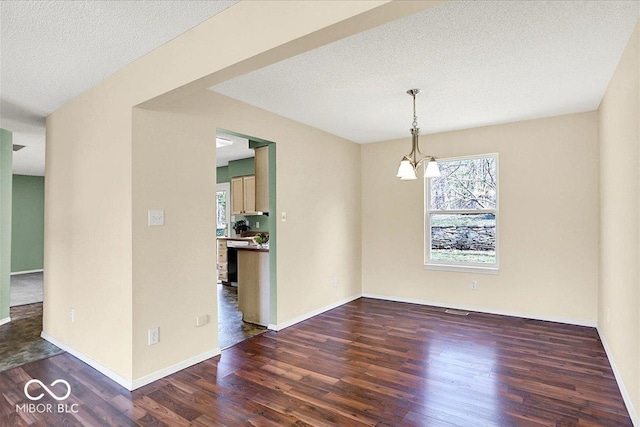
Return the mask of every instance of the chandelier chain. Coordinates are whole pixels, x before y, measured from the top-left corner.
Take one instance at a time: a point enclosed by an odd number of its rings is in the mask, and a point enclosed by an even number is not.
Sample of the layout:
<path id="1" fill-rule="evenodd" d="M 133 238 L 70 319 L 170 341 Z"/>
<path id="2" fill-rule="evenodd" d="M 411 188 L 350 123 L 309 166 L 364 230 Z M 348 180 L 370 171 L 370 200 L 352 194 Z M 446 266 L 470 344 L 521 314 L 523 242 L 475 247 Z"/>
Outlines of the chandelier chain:
<path id="1" fill-rule="evenodd" d="M 413 102 L 413 122 L 412 124 L 414 129 L 417 128 L 418 123 L 417 123 L 416 104 L 416 98 L 415 94 L 412 94 Z"/>

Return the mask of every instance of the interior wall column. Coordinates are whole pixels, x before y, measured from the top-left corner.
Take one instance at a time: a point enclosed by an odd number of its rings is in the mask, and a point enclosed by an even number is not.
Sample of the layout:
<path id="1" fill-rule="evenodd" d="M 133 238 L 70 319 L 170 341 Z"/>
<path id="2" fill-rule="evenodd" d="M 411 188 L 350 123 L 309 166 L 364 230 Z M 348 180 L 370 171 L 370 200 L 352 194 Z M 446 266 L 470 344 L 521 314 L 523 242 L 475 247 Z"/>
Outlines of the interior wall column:
<path id="1" fill-rule="evenodd" d="M 10 321 L 10 314 L 9 310 L 10 302 L 10 283 L 11 261 L 12 191 L 12 133 L 4 129 L 0 129 L 0 325 Z"/>

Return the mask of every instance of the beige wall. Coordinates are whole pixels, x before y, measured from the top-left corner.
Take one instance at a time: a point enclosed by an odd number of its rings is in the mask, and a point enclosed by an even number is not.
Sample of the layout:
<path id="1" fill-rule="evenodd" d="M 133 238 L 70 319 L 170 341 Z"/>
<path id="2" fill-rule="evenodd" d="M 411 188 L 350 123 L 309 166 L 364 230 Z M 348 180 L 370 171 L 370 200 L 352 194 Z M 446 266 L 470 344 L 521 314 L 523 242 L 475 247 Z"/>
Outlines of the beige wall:
<path id="1" fill-rule="evenodd" d="M 70 103 L 47 118 L 46 142 L 44 269 L 45 296 L 43 326 L 43 332 L 107 367 L 125 379 L 130 379 L 132 374 L 132 323 L 131 195 L 131 150 L 130 146 L 131 122 L 123 95 L 111 96 L 107 87 L 102 86 Z M 75 321 L 71 322 L 69 314 L 70 307 L 75 309 Z"/>
<path id="2" fill-rule="evenodd" d="M 625 50 L 600 106 L 600 201 L 601 207 L 600 230 L 600 284 L 598 304 L 598 328 L 603 340 L 607 344 L 612 363 L 616 366 L 628 395 L 627 404 L 632 403 L 636 423 L 640 421 L 638 414 L 640 407 L 640 230 L 640 172 L 640 76 L 639 53 L 640 25 L 637 25 Z"/>
<path id="3" fill-rule="evenodd" d="M 215 156 L 208 152 L 214 145 L 215 129 L 218 127 L 276 143 L 277 212 L 270 213 L 279 219 L 282 211 L 287 212 L 287 222 L 277 222 L 277 324 L 281 325 L 324 307 L 361 294 L 360 174 L 360 146 L 351 142 L 215 93 L 207 91 L 163 107 L 163 111 L 135 111 L 134 122 L 134 306 L 139 308 L 134 313 L 134 374 L 136 378 L 152 372 L 158 366 L 174 363 L 188 354 L 177 348 L 192 336 L 195 344 L 200 337 L 206 336 L 211 349 L 215 341 L 195 328 L 195 297 L 201 299 L 198 313 L 216 315 L 211 309 L 215 303 L 215 295 L 211 295 L 215 281 L 214 259 L 215 225 L 212 221 L 215 196 Z M 162 321 L 163 341 L 173 352 L 158 352 L 145 344 L 147 329 Z M 146 227 L 146 209 L 166 207 L 167 225 L 162 230 Z M 202 284 L 200 291 L 194 295 L 179 295 L 192 284 Z M 156 296 L 156 307 L 144 303 L 159 290 L 166 294 L 161 301 Z M 195 187 L 184 194 L 186 184 Z M 189 259 L 195 253 L 206 258 Z M 333 286 L 333 277 L 338 278 L 338 287 Z M 193 277 L 189 282 L 185 275 Z"/>
<path id="4" fill-rule="evenodd" d="M 363 274 L 363 292 L 425 302 L 441 306 L 465 307 L 483 311 L 515 314 L 527 317 L 562 320 L 595 325 L 598 269 L 598 114 L 592 112 L 430 135 L 420 137 L 423 150 L 442 158 L 487 153 L 499 153 L 499 275 L 423 270 L 423 180 L 401 181 L 395 177 L 399 160 L 410 148 L 410 139 L 405 139 L 362 146 Z M 478 290 L 472 290 L 469 283 L 478 280 Z"/>
<path id="5" fill-rule="evenodd" d="M 134 109 L 133 122 L 133 285 L 133 378 L 139 378 L 192 357 L 217 351 L 217 346 L 216 226 L 215 222 L 216 172 L 215 126 L 195 115 L 187 116 L 169 112 L 158 112 Z M 148 227 L 148 209 L 162 209 L 165 213 L 165 226 Z M 147 330 L 160 326 L 160 342 L 152 346 L 147 346 Z M 203 327 L 196 327 L 196 316 L 208 314 L 211 322 Z"/>
<path id="6" fill-rule="evenodd" d="M 45 206 L 45 281 L 44 333 L 124 379 L 125 384 L 141 373 L 132 363 L 140 351 L 144 360 L 156 358 L 161 362 L 151 364 L 151 370 L 188 355 L 195 356 L 210 345 L 194 344 L 197 334 L 215 335 L 209 332 L 185 332 L 189 343 L 183 350 L 140 350 L 142 329 L 168 321 L 190 323 L 188 318 L 174 320 L 173 314 L 157 312 L 145 306 L 165 306 L 167 295 L 145 289 L 153 276 L 133 267 L 138 255 L 133 253 L 134 228 L 136 247 L 143 249 L 157 237 L 150 230 L 140 231 L 139 213 L 146 203 L 155 203 L 153 192 L 148 199 L 135 200 L 133 185 L 142 182 L 140 173 L 157 173 L 156 169 L 142 162 L 133 163 L 132 145 L 144 155 L 147 149 L 143 131 L 139 147 L 132 143 L 132 111 L 134 106 L 152 100 L 159 105 L 199 91 L 213 83 L 265 65 L 431 6 L 436 2 L 396 2 L 374 1 L 331 2 L 317 1 L 293 2 L 263 1 L 239 3 L 129 65 L 47 117 L 47 138 Z M 303 161 L 305 142 L 282 154 L 283 174 L 293 174 L 301 183 L 283 186 L 282 207 L 290 210 L 292 220 L 282 232 L 285 242 L 310 242 L 304 236 L 310 225 L 301 218 L 332 198 L 317 193 L 307 206 L 298 207 L 290 198 L 303 192 L 324 189 L 309 166 L 319 166 L 332 157 L 323 151 L 311 162 Z M 360 276 L 343 273 L 341 269 L 328 264 L 332 269 L 306 264 L 303 250 L 299 250 L 287 262 L 279 278 L 287 289 L 278 320 L 305 313 L 305 304 L 290 305 L 286 302 L 302 296 L 314 298 L 318 304 L 339 296 L 344 290 L 319 291 L 308 278 L 319 274 L 323 283 L 330 274 L 343 274 L 345 283 L 356 282 Z M 191 298 L 207 300 L 212 294 L 203 284 L 209 273 L 192 272 L 196 288 Z M 159 251 L 141 259 L 154 265 L 167 254 Z M 327 235 L 313 237 L 328 240 L 338 248 L 343 237 Z M 68 314 L 71 307 L 76 309 L 76 322 L 70 322 Z M 352 227 L 350 223 L 339 223 L 329 231 Z M 323 256 L 326 250 L 308 250 L 310 256 Z M 157 115 L 143 116 L 140 122 L 158 120 Z M 343 191 L 338 180 L 332 180 L 339 195 Z M 188 316 L 192 318 L 201 307 L 198 302 Z M 211 210 L 199 204 L 200 214 Z M 134 280 L 145 282 L 139 290 Z M 170 92 L 172 96 L 157 98 Z"/>

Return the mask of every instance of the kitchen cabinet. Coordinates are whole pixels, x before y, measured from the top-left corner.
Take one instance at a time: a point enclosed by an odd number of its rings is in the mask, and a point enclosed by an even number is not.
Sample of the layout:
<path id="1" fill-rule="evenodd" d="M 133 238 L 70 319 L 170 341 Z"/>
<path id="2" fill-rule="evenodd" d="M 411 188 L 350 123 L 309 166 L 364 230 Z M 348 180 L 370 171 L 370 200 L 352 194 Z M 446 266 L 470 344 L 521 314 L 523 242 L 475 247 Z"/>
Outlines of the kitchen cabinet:
<path id="1" fill-rule="evenodd" d="M 217 258 L 217 262 L 218 280 L 225 283 L 229 283 L 228 268 L 228 254 L 227 241 L 218 239 Z"/>
<path id="2" fill-rule="evenodd" d="M 255 196 L 256 210 L 260 212 L 269 212 L 269 156 L 268 147 L 255 148 Z"/>
<path id="3" fill-rule="evenodd" d="M 249 237 L 245 238 L 239 238 L 217 237 L 217 261 L 216 263 L 218 275 L 218 280 L 226 284 L 238 281 L 238 248 L 245 248 L 249 247 L 255 250 L 259 248 L 253 243 L 253 239 Z"/>
<path id="4" fill-rule="evenodd" d="M 256 212 L 256 178 L 254 174 L 249 176 L 245 176 L 232 178 L 231 181 L 232 215 L 255 214 Z"/>

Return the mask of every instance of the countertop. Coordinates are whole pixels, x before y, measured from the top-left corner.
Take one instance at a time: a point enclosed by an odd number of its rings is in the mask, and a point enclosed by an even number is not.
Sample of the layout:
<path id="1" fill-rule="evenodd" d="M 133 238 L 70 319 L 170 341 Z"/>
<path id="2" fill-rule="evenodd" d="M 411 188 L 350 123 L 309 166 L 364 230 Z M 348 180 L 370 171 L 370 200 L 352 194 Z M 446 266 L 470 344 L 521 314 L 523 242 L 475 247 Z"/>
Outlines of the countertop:
<path id="1" fill-rule="evenodd" d="M 253 240 L 253 237 L 232 237 L 218 236 L 217 239 L 219 240 L 223 240 L 242 241 L 248 241 Z"/>
<path id="2" fill-rule="evenodd" d="M 256 251 L 263 252 L 269 252 L 269 248 L 260 248 L 255 244 L 251 243 L 246 246 L 238 246 L 228 247 L 238 250 Z M 216 237 L 220 240 L 231 241 L 240 241 L 253 242 L 253 237 Z"/>
<path id="3" fill-rule="evenodd" d="M 232 248 L 238 250 L 252 251 L 265 252 L 269 252 L 269 249 L 265 248 L 260 248 L 256 245 L 251 245 L 247 246 L 243 246 L 237 247 Z"/>

